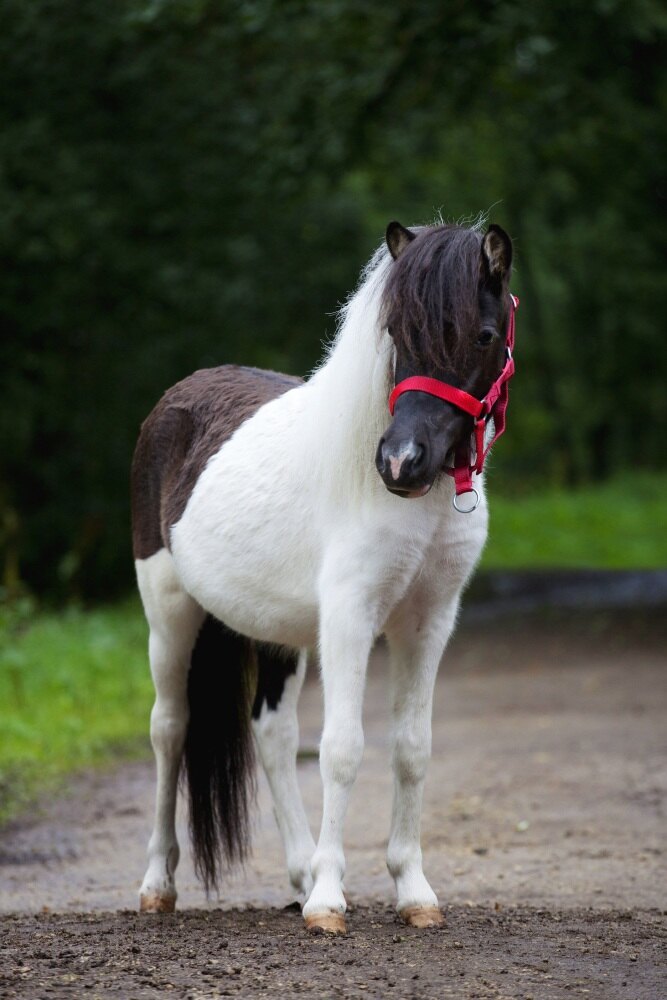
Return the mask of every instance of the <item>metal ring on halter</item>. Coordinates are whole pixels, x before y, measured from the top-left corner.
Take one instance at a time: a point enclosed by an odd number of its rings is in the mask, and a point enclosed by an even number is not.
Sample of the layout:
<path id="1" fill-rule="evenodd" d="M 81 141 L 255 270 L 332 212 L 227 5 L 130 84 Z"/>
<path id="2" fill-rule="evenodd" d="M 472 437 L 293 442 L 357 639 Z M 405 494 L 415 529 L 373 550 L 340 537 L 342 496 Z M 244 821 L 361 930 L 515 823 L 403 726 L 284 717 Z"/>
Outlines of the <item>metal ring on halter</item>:
<path id="1" fill-rule="evenodd" d="M 459 495 L 455 494 L 453 498 L 453 506 L 456 511 L 466 514 L 472 513 L 479 506 L 480 498 L 478 491 L 473 487 L 465 493 L 473 493 L 475 498 L 474 503 L 471 507 L 465 508 L 458 506 L 457 501 Z"/>

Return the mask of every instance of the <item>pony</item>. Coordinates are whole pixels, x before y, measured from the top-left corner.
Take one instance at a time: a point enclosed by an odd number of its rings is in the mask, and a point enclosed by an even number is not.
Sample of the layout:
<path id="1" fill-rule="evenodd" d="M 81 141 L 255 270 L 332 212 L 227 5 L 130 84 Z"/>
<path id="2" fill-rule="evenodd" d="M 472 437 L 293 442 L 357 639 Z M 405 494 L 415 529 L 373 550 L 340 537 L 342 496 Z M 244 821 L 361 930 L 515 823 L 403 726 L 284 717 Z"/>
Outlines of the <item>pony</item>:
<path id="1" fill-rule="evenodd" d="M 248 851 L 255 747 L 268 778 L 292 886 L 300 896 L 306 928 L 345 934 L 343 825 L 350 791 L 363 753 L 362 704 L 369 653 L 376 639 L 384 634 L 389 652 L 392 717 L 393 802 L 386 860 L 396 888 L 398 915 L 411 926 L 430 927 L 443 923 L 438 901 L 421 868 L 420 817 L 423 786 L 430 754 L 432 698 L 437 670 L 455 623 L 461 593 L 480 555 L 488 531 L 483 476 L 476 476 L 475 505 L 453 508 L 460 490 L 451 467 L 469 459 L 474 418 L 460 403 L 467 397 L 478 409 L 508 362 L 507 334 L 515 303 L 508 292 L 513 245 L 502 228 L 441 224 L 410 229 L 392 222 L 383 243 L 363 271 L 359 287 L 342 308 L 337 333 L 321 364 L 307 380 L 248 367 L 224 366 L 196 372 L 167 391 L 142 426 L 132 465 L 133 548 L 138 585 L 149 627 L 149 660 L 156 693 L 150 727 L 157 772 L 155 819 L 140 896 L 141 911 L 173 911 L 176 899 L 175 872 L 180 855 L 174 823 L 180 771 L 189 791 L 190 829 L 195 868 L 207 891 Z M 297 705 L 308 659 L 318 651 L 325 707 L 319 755 L 324 802 L 319 840 L 315 844 L 299 793 L 296 766 L 298 739 Z"/>

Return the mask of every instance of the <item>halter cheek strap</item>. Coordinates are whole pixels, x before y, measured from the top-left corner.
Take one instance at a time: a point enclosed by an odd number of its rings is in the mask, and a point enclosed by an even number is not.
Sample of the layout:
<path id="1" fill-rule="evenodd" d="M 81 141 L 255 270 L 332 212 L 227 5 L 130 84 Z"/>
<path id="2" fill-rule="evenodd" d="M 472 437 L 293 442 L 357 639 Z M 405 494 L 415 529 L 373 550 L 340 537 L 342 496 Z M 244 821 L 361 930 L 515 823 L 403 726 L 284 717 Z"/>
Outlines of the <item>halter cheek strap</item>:
<path id="1" fill-rule="evenodd" d="M 406 391 L 420 391 L 444 400 L 473 417 L 474 423 L 473 434 L 469 443 L 461 446 L 455 452 L 453 468 L 444 470 L 455 479 L 454 505 L 457 510 L 467 513 L 472 512 L 479 504 L 479 495 L 472 484 L 472 473 L 480 474 L 483 470 L 485 460 L 493 444 L 504 432 L 506 424 L 506 413 L 509 396 L 509 381 L 515 370 L 513 355 L 515 336 L 515 312 L 519 304 L 519 298 L 510 294 L 511 304 L 506 341 L 506 359 L 503 369 L 481 401 L 464 391 L 437 379 L 423 376 L 412 376 L 397 384 L 389 397 L 389 410 L 393 417 L 396 401 Z M 457 504 L 457 499 L 461 494 L 470 492 L 475 495 L 475 503 L 469 507 L 462 507 Z M 492 418 L 494 429 L 493 437 L 485 448 L 484 441 L 487 425 Z M 474 440 L 475 460 L 472 462 L 472 444 Z"/>

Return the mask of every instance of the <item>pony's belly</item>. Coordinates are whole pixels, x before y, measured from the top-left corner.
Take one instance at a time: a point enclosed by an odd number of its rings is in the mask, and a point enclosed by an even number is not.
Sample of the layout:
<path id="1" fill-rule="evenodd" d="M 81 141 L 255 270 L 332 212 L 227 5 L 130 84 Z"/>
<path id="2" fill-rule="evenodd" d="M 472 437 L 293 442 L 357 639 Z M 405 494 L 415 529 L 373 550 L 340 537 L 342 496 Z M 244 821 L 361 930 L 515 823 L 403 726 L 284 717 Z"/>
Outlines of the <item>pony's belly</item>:
<path id="1" fill-rule="evenodd" d="M 173 554 L 177 570 L 185 588 L 205 609 L 234 630 L 255 639 L 296 647 L 311 646 L 316 642 L 318 615 L 313 554 L 308 559 L 302 548 L 281 545 L 276 539 L 263 538 L 261 531 L 243 532 L 237 523 L 233 536 L 223 531 L 209 532 L 205 523 L 185 525 L 183 531 L 175 530 L 173 536 Z"/>
<path id="2" fill-rule="evenodd" d="M 306 647 L 312 648 L 316 645 L 318 616 L 316 607 L 303 603 L 258 599 L 256 594 L 242 595 L 237 590 L 228 601 L 223 592 L 208 610 L 232 629 L 255 640 L 278 644 L 296 649 Z"/>

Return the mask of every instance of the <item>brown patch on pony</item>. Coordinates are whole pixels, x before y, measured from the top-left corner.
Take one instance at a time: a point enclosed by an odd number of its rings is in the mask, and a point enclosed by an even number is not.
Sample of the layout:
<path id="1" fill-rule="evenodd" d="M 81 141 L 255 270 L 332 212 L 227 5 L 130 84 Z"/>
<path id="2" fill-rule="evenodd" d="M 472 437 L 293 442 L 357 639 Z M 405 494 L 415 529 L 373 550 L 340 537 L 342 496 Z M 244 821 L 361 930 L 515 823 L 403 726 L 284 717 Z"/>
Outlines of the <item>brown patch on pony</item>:
<path id="1" fill-rule="evenodd" d="M 296 673 L 298 664 L 298 654 L 286 648 L 262 643 L 255 643 L 257 667 L 257 686 L 252 709 L 252 718 L 259 720 L 264 703 L 269 711 L 276 711 L 280 703 L 287 678 Z"/>
<path id="2" fill-rule="evenodd" d="M 143 424 L 133 458 L 131 477 L 131 494 L 133 551 L 135 559 L 146 559 L 163 547 L 169 547 L 170 529 L 181 517 L 193 488 L 208 461 L 232 435 L 236 429 L 267 403 L 302 383 L 299 378 L 269 371 L 237 366 L 222 366 L 216 368 L 199 370 L 167 391 Z"/>
<path id="3" fill-rule="evenodd" d="M 436 370 L 451 369 L 471 332 L 479 327 L 480 319 L 479 293 L 482 280 L 482 233 L 473 229 L 452 225 L 439 225 L 417 231 L 415 238 L 404 246 L 389 274 L 383 293 L 381 312 L 384 324 L 388 327 L 399 354 Z"/>

